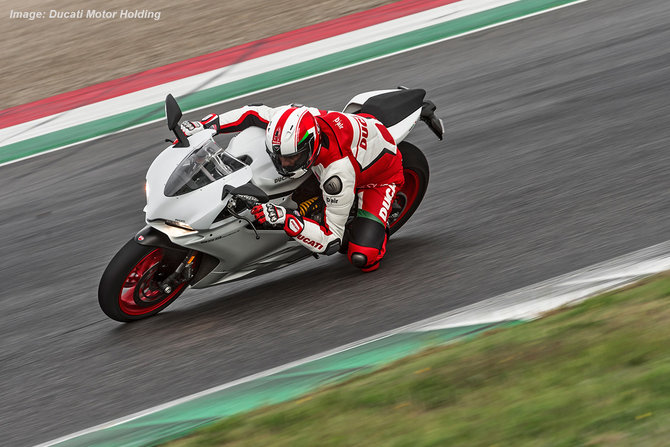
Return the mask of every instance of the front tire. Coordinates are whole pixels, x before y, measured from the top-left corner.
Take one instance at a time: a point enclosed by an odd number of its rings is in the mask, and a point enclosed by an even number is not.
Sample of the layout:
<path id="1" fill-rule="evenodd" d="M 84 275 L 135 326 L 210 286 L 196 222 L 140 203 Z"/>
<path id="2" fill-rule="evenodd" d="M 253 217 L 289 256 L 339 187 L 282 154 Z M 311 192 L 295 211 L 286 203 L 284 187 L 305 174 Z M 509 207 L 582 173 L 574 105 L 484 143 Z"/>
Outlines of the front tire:
<path id="1" fill-rule="evenodd" d="M 99 305 L 105 314 L 116 321 L 129 322 L 153 316 L 167 307 L 185 290 L 188 282 L 183 282 L 175 286 L 171 293 L 165 293 L 158 287 L 158 283 L 173 272 L 184 258 L 185 253 L 165 248 L 145 246 L 137 243 L 131 238 L 119 251 L 110 262 L 102 276 L 98 291 Z"/>
<path id="2" fill-rule="evenodd" d="M 389 217 L 389 234 L 393 234 L 405 224 L 418 208 L 424 196 L 427 189 L 429 178 L 429 168 L 428 163 L 424 155 L 419 148 L 408 142 L 403 141 L 398 144 L 398 148 L 402 155 L 403 159 L 403 173 L 405 178 L 405 182 L 402 188 L 397 193 L 391 208 L 391 213 Z"/>

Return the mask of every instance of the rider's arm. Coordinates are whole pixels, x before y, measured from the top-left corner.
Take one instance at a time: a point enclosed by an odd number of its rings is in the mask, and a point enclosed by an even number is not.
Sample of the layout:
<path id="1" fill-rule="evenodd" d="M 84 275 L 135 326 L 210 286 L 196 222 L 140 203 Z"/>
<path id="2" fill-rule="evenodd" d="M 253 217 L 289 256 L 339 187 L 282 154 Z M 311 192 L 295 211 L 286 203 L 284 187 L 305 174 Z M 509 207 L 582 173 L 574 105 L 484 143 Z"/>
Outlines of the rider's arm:
<path id="1" fill-rule="evenodd" d="M 259 127 L 265 129 L 274 114 L 275 109 L 264 105 L 248 105 L 238 109 L 232 110 L 219 115 L 218 133 L 227 133 L 240 131 L 252 126 Z"/>
<path id="2" fill-rule="evenodd" d="M 228 111 L 220 115 L 214 114 L 210 114 L 206 116 L 199 121 L 185 121 L 182 125 L 182 129 L 188 137 L 203 128 L 216 130 L 217 134 L 222 133 L 229 133 L 241 131 L 252 126 L 258 127 L 266 129 L 274 114 L 283 109 L 281 108 L 274 108 L 259 104 L 255 104 Z M 328 113 L 325 110 L 313 109 L 313 113 L 316 115 Z"/>
<path id="3" fill-rule="evenodd" d="M 182 128 L 187 136 L 197 132 L 198 128 L 213 129 L 220 133 L 228 133 L 241 131 L 252 126 L 259 127 L 265 129 L 277 109 L 262 105 L 248 105 L 243 107 L 226 112 L 220 115 L 212 114 L 207 115 L 200 122 L 194 122 L 186 121 L 182 124 Z"/>
<path id="4" fill-rule="evenodd" d="M 280 107 L 276 108 L 269 107 L 261 104 L 249 105 L 233 110 L 226 112 L 218 116 L 217 128 L 218 133 L 224 133 L 237 132 L 245 129 L 249 127 L 254 126 L 266 129 L 274 114 L 285 109 Z M 327 113 L 326 111 L 312 108 L 310 109 L 315 115 Z M 203 123 L 207 128 L 207 122 L 203 119 Z M 216 120 L 217 116 L 214 114 L 212 120 Z"/>
<path id="5" fill-rule="evenodd" d="M 345 157 L 332 163 L 319 174 L 325 205 L 323 225 L 307 218 L 290 215 L 287 216 L 284 228 L 287 233 L 307 248 L 314 252 L 329 255 L 338 251 L 343 235 L 347 219 L 355 198 L 355 171 L 349 159 Z"/>

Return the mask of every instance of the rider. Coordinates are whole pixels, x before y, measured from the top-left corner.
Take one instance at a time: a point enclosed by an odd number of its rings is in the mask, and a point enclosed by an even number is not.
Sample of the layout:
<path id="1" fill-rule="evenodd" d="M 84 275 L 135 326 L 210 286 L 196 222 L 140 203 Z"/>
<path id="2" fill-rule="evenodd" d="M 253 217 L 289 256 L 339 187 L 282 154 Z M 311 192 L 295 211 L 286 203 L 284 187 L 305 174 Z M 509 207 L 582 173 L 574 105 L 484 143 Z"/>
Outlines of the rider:
<path id="1" fill-rule="evenodd" d="M 218 133 L 238 132 L 254 125 L 266 129 L 266 149 L 280 175 L 298 178 L 311 170 L 319 183 L 325 204 L 322 224 L 301 215 L 297 212 L 271 203 L 256 206 L 251 210 L 260 224 L 266 222 L 273 226 L 282 227 L 287 234 L 312 251 L 328 255 L 345 250 L 351 263 L 366 272 L 376 270 L 385 253 L 388 236 L 388 217 L 396 192 L 402 187 L 404 180 L 401 154 L 388 130 L 371 115 L 361 114 L 356 115 L 294 105 L 273 108 L 263 105 L 250 105 L 218 115 L 211 114 L 198 121 L 184 121 L 181 125 L 183 132 L 189 136 L 205 128 L 212 128 Z M 357 194 L 358 198 L 357 213 L 345 236 L 345 227 Z"/>

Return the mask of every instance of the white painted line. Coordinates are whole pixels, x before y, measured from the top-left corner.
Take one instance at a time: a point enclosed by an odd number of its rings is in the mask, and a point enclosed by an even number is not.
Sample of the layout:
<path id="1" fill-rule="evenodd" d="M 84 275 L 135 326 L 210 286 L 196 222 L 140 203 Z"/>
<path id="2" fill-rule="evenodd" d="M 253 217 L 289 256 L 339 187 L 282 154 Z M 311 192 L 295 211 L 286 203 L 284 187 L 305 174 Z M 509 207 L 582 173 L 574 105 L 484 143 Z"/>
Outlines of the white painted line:
<path id="1" fill-rule="evenodd" d="M 20 124 L 0 130 L 0 147 L 78 125 L 113 116 L 121 111 L 130 110 L 162 102 L 168 91 L 177 97 L 205 89 L 230 83 L 242 79 L 358 47 L 392 37 L 515 2 L 520 0 L 461 0 L 454 3 L 410 15 L 332 37 L 236 64 L 145 89 L 25 123 Z"/>
<path id="2" fill-rule="evenodd" d="M 530 18 L 565 8 L 590 1 L 591 0 L 577 0 L 577 1 L 527 15 L 494 24 L 466 32 L 395 52 L 356 63 L 340 67 L 320 73 L 269 87 L 241 95 L 193 109 L 185 110 L 184 113 L 189 113 L 200 110 L 209 110 L 213 107 L 231 102 L 239 99 L 280 88 L 323 76 L 343 70 L 395 56 L 447 41 L 456 39 Z M 114 135 L 155 123 L 160 121 L 164 121 L 164 118 L 160 118 L 112 132 L 101 135 L 88 139 L 56 148 L 18 159 L 0 163 L 0 168 L 9 165 L 45 154 L 58 151 L 82 144 L 94 141 L 110 135 Z M 353 92 L 352 97 L 358 92 Z"/>
<path id="3" fill-rule="evenodd" d="M 645 277 L 670 269 L 670 240 L 660 244 L 533 285 L 467 306 L 420 322 L 414 330 L 425 331 L 461 326 L 465 324 L 482 324 L 505 320 L 532 319 L 558 307 L 577 303 L 595 294 L 622 287 Z"/>
<path id="4" fill-rule="evenodd" d="M 608 261 L 607 261 L 470 305 L 391 330 L 345 345 L 261 372 L 194 394 L 160 405 L 41 444 L 37 447 L 50 446 L 101 430 L 119 425 L 232 387 L 276 374 L 298 366 L 402 333 L 420 332 L 479 324 L 534 318 L 548 311 L 564 305 L 581 301 L 592 295 L 624 285 L 641 278 L 670 269 L 670 240 Z M 603 275 L 613 277 L 611 281 L 602 283 L 600 279 Z"/>

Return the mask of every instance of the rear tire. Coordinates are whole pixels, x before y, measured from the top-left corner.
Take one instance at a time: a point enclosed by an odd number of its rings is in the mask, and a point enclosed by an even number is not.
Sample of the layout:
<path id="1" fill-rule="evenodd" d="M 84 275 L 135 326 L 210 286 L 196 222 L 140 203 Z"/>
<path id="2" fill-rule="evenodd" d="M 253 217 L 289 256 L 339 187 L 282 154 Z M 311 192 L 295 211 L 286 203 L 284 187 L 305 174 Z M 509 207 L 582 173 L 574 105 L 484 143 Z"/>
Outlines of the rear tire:
<path id="1" fill-rule="evenodd" d="M 403 141 L 398 144 L 398 148 L 402 155 L 403 159 L 403 171 L 405 179 L 404 185 L 397 193 L 391 208 L 391 214 L 389 218 L 389 234 L 393 234 L 403 226 L 410 218 L 418 208 L 424 196 L 427 189 L 429 178 L 429 168 L 427 160 L 421 150 L 409 142 Z"/>
<path id="2" fill-rule="evenodd" d="M 153 316 L 169 306 L 186 288 L 188 284 L 184 282 L 175 286 L 171 293 L 167 294 L 158 288 L 158 282 L 166 277 L 174 271 L 184 258 L 186 252 L 182 252 L 165 248 L 144 246 L 131 239 L 119 251 L 110 262 L 102 276 L 98 291 L 99 305 L 105 314 L 116 321 L 129 322 Z"/>

